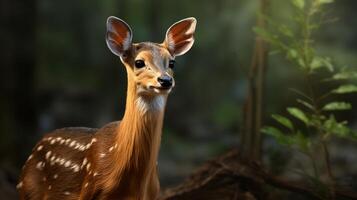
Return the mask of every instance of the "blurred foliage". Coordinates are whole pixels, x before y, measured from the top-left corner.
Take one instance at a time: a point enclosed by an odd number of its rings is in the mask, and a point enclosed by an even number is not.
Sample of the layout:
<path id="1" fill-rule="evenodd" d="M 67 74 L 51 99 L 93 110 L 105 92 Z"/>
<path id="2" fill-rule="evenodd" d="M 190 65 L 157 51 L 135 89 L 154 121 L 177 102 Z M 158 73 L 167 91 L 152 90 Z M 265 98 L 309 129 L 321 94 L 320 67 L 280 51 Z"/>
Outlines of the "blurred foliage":
<path id="1" fill-rule="evenodd" d="M 298 28 L 295 30 L 287 25 L 283 25 L 278 21 L 272 19 L 268 16 L 265 16 L 269 27 L 268 29 L 254 28 L 256 33 L 280 52 L 285 55 L 285 58 L 295 67 L 301 69 L 306 91 L 302 91 L 297 89 L 292 89 L 296 94 L 297 107 L 287 107 L 287 113 L 291 116 L 289 117 L 283 115 L 273 114 L 272 118 L 282 126 L 278 128 L 273 126 L 267 126 L 262 129 L 263 132 L 275 138 L 278 143 L 295 149 L 309 157 L 315 172 L 312 176 L 305 173 L 304 176 L 310 176 L 317 184 L 317 189 L 322 187 L 319 177 L 323 174 L 317 167 L 319 161 L 324 163 L 327 172 L 329 177 L 329 186 L 334 184 L 334 177 L 331 170 L 330 153 L 327 145 L 334 136 L 349 139 L 357 139 L 357 132 L 347 126 L 347 120 L 341 121 L 336 119 L 335 113 L 344 110 L 350 110 L 353 106 L 348 102 L 338 100 L 340 95 L 353 93 L 357 92 L 357 87 L 354 83 L 357 79 L 354 77 L 357 71 L 350 70 L 347 74 L 344 68 L 338 68 L 330 57 L 322 56 L 318 53 L 314 40 L 316 32 L 327 23 L 325 7 L 332 3 L 332 0 L 290 0 L 294 8 L 291 17 L 291 24 L 295 23 Z M 319 89 L 321 84 L 326 84 L 330 82 L 336 82 L 334 88 L 330 88 L 326 93 L 322 93 Z M 322 150 L 319 156 L 314 156 L 314 152 L 320 147 Z M 290 118 L 295 118 L 293 122 Z M 304 125 L 302 128 L 300 122 Z M 322 72 L 323 76 L 319 76 Z"/>

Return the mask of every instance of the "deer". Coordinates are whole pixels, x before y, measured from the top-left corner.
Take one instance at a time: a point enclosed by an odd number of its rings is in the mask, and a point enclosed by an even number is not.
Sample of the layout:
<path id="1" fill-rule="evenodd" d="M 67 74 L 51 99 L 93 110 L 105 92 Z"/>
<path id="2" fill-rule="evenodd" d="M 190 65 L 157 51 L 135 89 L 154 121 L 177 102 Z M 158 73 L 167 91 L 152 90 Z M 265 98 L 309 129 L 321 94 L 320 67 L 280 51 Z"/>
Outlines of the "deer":
<path id="1" fill-rule="evenodd" d="M 157 162 L 161 139 L 164 115 L 167 99 L 175 84 L 173 71 L 175 64 L 175 57 L 183 55 L 190 50 L 194 42 L 194 34 L 197 21 L 192 17 L 183 19 L 170 26 L 166 32 L 165 38 L 162 43 L 147 42 L 133 43 L 133 34 L 129 25 L 124 21 L 111 15 L 107 20 L 106 43 L 111 52 L 119 57 L 127 72 L 127 89 L 125 111 L 121 121 L 112 122 L 98 129 L 93 128 L 73 127 L 58 129 L 44 135 L 35 146 L 23 167 L 17 188 L 21 200 L 113 200 L 117 199 L 124 200 L 153 200 L 157 198 L 160 192 L 160 185 L 158 175 Z"/>

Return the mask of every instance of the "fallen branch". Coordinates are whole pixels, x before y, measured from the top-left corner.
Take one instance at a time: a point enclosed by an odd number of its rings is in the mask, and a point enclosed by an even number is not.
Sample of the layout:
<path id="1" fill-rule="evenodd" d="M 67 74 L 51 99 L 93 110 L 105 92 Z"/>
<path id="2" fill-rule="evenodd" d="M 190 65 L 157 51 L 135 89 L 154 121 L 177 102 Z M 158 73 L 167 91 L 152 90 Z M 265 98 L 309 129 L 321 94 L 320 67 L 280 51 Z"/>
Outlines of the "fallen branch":
<path id="1" fill-rule="evenodd" d="M 269 185 L 281 189 L 301 194 L 314 199 L 327 199 L 326 194 L 321 194 L 312 184 L 301 181 L 292 181 L 282 177 L 279 177 L 270 173 L 257 163 L 247 163 L 240 159 L 239 153 L 235 150 L 221 156 L 214 160 L 210 161 L 204 165 L 195 173 L 191 176 L 182 184 L 176 187 L 165 190 L 160 197 L 159 200 L 206 199 L 237 199 L 241 200 L 264 199 L 268 199 L 269 194 L 266 194 L 262 188 L 263 185 Z M 357 193 L 346 189 L 336 188 L 336 197 L 338 198 L 357 199 Z"/>

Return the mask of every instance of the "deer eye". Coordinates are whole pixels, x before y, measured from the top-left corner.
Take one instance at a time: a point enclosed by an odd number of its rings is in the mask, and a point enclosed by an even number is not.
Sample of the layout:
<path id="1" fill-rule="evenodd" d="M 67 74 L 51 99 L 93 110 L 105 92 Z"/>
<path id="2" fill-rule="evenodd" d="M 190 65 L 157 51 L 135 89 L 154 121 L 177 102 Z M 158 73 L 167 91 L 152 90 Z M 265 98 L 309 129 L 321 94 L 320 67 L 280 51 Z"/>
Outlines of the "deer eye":
<path id="1" fill-rule="evenodd" d="M 137 68 L 141 68 L 145 66 L 145 62 L 142 60 L 136 60 L 135 63 L 135 67 Z"/>
<path id="2" fill-rule="evenodd" d="M 169 68 L 173 69 L 175 66 L 175 60 L 170 60 L 169 63 Z"/>

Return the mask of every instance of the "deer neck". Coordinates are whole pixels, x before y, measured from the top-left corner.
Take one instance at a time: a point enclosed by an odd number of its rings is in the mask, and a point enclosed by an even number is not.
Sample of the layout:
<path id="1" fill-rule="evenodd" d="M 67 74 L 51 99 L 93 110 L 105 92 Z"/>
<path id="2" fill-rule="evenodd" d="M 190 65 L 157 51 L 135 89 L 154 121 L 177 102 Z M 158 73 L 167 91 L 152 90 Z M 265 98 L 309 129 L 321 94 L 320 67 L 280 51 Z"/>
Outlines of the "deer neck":
<path id="1" fill-rule="evenodd" d="M 116 166 L 122 166 L 121 172 L 128 171 L 134 172 L 139 178 L 143 178 L 152 168 L 156 166 L 157 159 L 160 143 L 162 128 L 164 112 L 167 96 L 159 95 L 161 96 L 146 96 L 138 95 L 136 86 L 133 80 L 128 75 L 128 83 L 126 105 L 124 116 L 118 128 L 115 139 L 117 146 L 115 153 L 121 164 Z"/>

